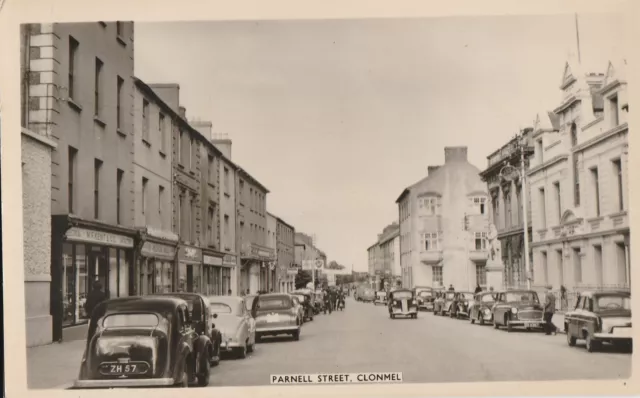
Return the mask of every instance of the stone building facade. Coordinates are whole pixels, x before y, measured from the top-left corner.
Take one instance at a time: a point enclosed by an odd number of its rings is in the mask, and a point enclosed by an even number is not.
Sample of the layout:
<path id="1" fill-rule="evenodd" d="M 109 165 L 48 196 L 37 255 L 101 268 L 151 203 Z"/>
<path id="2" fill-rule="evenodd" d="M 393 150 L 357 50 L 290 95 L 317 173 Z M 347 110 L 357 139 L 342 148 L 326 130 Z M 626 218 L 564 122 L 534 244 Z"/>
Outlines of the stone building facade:
<path id="1" fill-rule="evenodd" d="M 405 287 L 451 285 L 459 291 L 473 290 L 476 284 L 486 285 L 486 265 L 488 257 L 488 245 L 487 234 L 489 230 L 488 191 L 479 174 L 481 170 L 467 162 L 467 147 L 445 147 L 445 163 L 438 167 L 431 166 L 426 177 L 405 189 L 396 201 L 399 210 L 402 283 Z"/>
<path id="2" fill-rule="evenodd" d="M 277 216 L 276 237 L 277 247 L 276 256 L 277 260 L 276 285 L 275 291 L 284 292 L 292 292 L 295 288 L 295 275 L 297 272 L 297 267 L 295 267 L 295 228 Z"/>
<path id="3" fill-rule="evenodd" d="M 378 239 L 376 243 L 368 248 L 369 268 L 369 273 L 372 283 L 377 290 L 395 286 L 401 282 L 400 251 L 400 225 L 396 222 L 393 223 L 384 228 L 382 233 L 378 235 Z"/>
<path id="4" fill-rule="evenodd" d="M 609 63 L 606 74 L 585 71 L 579 63 L 568 62 L 565 66 L 561 87 L 562 97 L 560 105 L 553 111 L 560 123 L 552 129 L 538 129 L 534 135 L 535 151 L 529 174 L 531 180 L 533 231 L 534 281 L 537 286 L 551 284 L 556 290 L 563 286 L 570 292 L 587 289 L 630 288 L 630 274 L 628 170 L 628 108 L 626 74 L 626 61 L 616 63 Z"/>

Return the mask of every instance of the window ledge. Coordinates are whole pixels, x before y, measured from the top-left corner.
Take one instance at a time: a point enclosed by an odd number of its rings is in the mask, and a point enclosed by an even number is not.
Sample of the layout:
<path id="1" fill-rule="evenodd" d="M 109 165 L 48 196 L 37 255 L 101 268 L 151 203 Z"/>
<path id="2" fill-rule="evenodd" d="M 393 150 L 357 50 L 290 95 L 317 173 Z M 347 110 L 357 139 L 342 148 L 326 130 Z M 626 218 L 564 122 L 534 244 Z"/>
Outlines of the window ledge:
<path id="1" fill-rule="evenodd" d="M 610 218 L 615 218 L 625 216 L 627 215 L 627 211 L 625 210 L 623 210 L 609 215 Z"/>
<path id="2" fill-rule="evenodd" d="M 595 222 L 604 220 L 604 216 L 595 216 L 597 217 L 590 218 L 586 220 L 587 222 L 592 223 L 590 222 Z"/>
<path id="3" fill-rule="evenodd" d="M 77 103 L 71 98 L 69 97 L 67 100 L 68 105 L 72 108 L 77 112 L 82 112 L 83 109 L 81 105 Z"/>
<path id="4" fill-rule="evenodd" d="M 106 22 L 102 21 L 98 21 L 98 22 L 102 27 L 106 27 L 107 26 Z"/>
<path id="5" fill-rule="evenodd" d="M 161 150 L 159 150 L 159 153 L 162 158 L 166 158 L 167 155 L 166 155 L 165 151 Z"/>
<path id="6" fill-rule="evenodd" d="M 94 122 L 101 126 L 103 128 L 107 127 L 106 126 L 106 122 L 103 121 L 98 115 L 94 115 Z"/>
<path id="7" fill-rule="evenodd" d="M 118 36 L 117 34 L 116 39 L 121 45 L 126 46 L 127 44 L 124 38 L 125 37 L 123 37 L 119 35 Z"/>
<path id="8" fill-rule="evenodd" d="M 188 172 L 193 176 L 195 176 L 195 171 L 191 170 Z"/>
<path id="9" fill-rule="evenodd" d="M 118 134 L 123 137 L 126 137 L 127 135 L 122 129 L 118 128 L 117 131 Z"/>
<path id="10" fill-rule="evenodd" d="M 230 194 L 226 192 L 224 193 L 225 197 L 230 198 Z"/>
<path id="11" fill-rule="evenodd" d="M 215 187 L 214 183 L 210 182 L 208 182 L 208 184 L 211 188 L 215 189 Z"/>
<path id="12" fill-rule="evenodd" d="M 178 167 L 183 170 L 185 169 L 183 168 L 185 168 L 183 164 L 179 163 L 178 162 Z"/>
<path id="13" fill-rule="evenodd" d="M 151 146 L 151 144 L 147 139 L 143 138 L 142 139 L 143 144 L 150 148 Z"/>

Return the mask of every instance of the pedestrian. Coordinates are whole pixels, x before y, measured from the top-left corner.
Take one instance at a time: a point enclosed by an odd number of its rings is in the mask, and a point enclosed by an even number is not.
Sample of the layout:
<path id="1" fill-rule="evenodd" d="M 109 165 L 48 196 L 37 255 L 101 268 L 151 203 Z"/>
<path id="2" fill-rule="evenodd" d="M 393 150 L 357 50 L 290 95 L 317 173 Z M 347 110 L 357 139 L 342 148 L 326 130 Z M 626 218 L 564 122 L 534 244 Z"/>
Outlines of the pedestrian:
<path id="1" fill-rule="evenodd" d="M 448 291 L 455 291 L 455 290 L 452 284 L 451 283 L 448 289 Z"/>
<path id="2" fill-rule="evenodd" d="M 568 303 L 566 295 L 566 287 L 563 285 L 562 284 L 560 289 L 561 295 L 561 310 L 567 310 L 568 306 Z"/>
<path id="3" fill-rule="evenodd" d="M 556 334 L 556 328 L 554 324 L 553 326 L 552 320 L 555 310 L 555 296 L 552 291 L 551 292 L 552 288 L 551 284 L 546 286 L 547 291 L 545 295 L 544 319 L 545 323 L 545 335 Z"/>
<path id="4" fill-rule="evenodd" d="M 478 282 L 477 285 L 477 286 L 474 293 L 477 294 L 483 291 L 482 290 L 482 289 L 480 285 L 479 284 Z"/>
<path id="5" fill-rule="evenodd" d="M 85 311 L 90 318 L 93 311 L 99 304 L 107 299 L 106 294 L 102 290 L 102 285 L 99 281 L 95 281 L 93 285 L 93 290 L 88 294 L 87 299 L 85 305 Z"/>

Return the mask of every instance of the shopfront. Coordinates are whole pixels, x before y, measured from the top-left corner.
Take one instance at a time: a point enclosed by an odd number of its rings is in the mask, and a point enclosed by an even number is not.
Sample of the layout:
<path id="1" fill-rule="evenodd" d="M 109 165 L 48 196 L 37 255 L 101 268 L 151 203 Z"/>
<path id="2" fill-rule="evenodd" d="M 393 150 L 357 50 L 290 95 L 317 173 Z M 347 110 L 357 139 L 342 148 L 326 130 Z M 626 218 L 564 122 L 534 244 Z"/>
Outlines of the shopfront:
<path id="1" fill-rule="evenodd" d="M 222 277 L 222 269 L 223 260 L 222 256 L 218 254 L 203 252 L 203 294 L 208 295 L 226 295 L 226 290 L 223 290 Z"/>
<path id="2" fill-rule="evenodd" d="M 178 251 L 178 269 L 176 281 L 177 283 L 176 290 L 179 292 L 189 292 L 202 293 L 203 289 L 203 276 L 202 253 L 201 249 L 196 247 L 181 245 Z"/>
<path id="3" fill-rule="evenodd" d="M 175 284 L 176 252 L 177 242 L 154 240 L 147 240 L 142 244 L 140 261 L 139 291 L 141 295 L 157 293 L 169 293 L 175 291 Z"/>
<path id="4" fill-rule="evenodd" d="M 232 278 L 232 274 L 236 272 L 237 260 L 236 256 L 229 254 L 225 254 L 223 258 L 222 273 L 222 288 L 225 293 L 231 290 L 233 295 L 239 292 L 234 292 L 234 288 L 232 282 L 234 282 L 236 278 Z"/>
<path id="5" fill-rule="evenodd" d="M 99 282 L 101 290 L 110 298 L 124 297 L 136 294 L 135 283 L 135 273 L 133 265 L 135 231 L 119 227 L 73 219 L 65 215 L 52 217 L 52 260 L 51 311 L 53 319 L 53 341 L 59 341 L 62 337 L 62 328 L 87 322 L 90 315 L 85 308 L 87 296 L 94 287 L 95 282 Z"/>

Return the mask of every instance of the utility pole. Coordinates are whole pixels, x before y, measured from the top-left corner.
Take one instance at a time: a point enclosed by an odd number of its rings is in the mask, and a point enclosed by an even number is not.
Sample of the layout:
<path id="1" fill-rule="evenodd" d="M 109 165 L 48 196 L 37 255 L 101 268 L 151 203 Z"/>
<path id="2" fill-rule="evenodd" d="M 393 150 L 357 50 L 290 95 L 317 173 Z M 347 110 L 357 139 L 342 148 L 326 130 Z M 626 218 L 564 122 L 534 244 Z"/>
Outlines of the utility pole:
<path id="1" fill-rule="evenodd" d="M 528 207 L 527 183 L 525 165 L 525 145 L 527 144 L 522 142 L 524 138 L 524 134 L 521 134 L 519 143 L 521 158 L 521 180 L 523 203 L 523 208 L 524 216 L 523 214 L 524 226 L 524 250 L 525 266 L 527 282 L 527 289 L 531 289 L 531 274 L 529 256 L 528 227 Z"/>
<path id="2" fill-rule="evenodd" d="M 579 35 L 578 16 L 578 15 L 576 12 L 575 17 L 575 26 L 576 30 L 577 48 L 578 62 L 581 63 L 580 41 Z"/>

